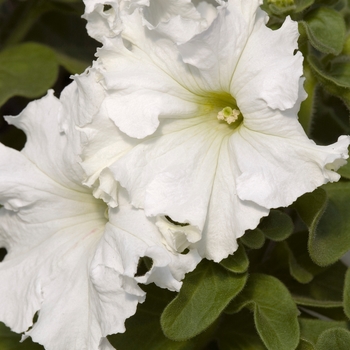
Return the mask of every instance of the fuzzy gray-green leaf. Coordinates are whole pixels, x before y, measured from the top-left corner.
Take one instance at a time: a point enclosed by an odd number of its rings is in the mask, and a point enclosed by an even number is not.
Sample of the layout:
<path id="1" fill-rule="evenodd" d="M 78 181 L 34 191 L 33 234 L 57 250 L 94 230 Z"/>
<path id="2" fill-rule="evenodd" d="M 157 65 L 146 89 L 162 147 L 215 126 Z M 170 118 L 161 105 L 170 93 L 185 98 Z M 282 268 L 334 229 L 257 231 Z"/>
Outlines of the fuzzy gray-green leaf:
<path id="1" fill-rule="evenodd" d="M 227 305 L 243 288 L 246 282 L 247 276 L 244 274 L 234 274 L 229 272 L 218 264 L 203 260 L 192 273 L 187 274 L 179 294 L 165 309 L 161 317 L 161 323 L 164 334 L 170 339 L 180 341 L 192 338 L 203 331 L 213 323 Z"/>

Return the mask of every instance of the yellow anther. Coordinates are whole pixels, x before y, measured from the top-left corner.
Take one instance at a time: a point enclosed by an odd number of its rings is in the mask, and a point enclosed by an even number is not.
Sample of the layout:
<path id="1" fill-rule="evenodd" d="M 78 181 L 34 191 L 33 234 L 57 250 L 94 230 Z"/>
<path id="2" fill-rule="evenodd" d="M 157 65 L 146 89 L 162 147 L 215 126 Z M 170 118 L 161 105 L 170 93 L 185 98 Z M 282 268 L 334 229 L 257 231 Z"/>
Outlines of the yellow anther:
<path id="1" fill-rule="evenodd" d="M 229 124 L 234 123 L 238 118 L 240 114 L 240 111 L 236 109 L 232 109 L 231 107 L 226 107 L 220 111 L 217 116 L 218 120 L 226 121 Z"/>

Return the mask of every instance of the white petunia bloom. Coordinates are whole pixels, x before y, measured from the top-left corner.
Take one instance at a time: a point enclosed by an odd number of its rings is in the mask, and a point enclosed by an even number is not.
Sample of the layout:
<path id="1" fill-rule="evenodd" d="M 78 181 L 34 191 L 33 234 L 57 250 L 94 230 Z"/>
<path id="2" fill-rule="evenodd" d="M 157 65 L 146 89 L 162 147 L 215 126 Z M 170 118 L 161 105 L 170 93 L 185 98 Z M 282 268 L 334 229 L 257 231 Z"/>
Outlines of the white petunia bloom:
<path id="1" fill-rule="evenodd" d="M 217 14 L 216 8 L 217 4 L 213 1 L 216 6 L 205 1 L 195 1 L 195 5 L 190 0 L 84 0 L 86 7 L 83 17 L 88 21 L 87 26 L 87 30 L 90 36 L 103 43 L 104 43 L 106 38 L 112 38 L 120 34 L 124 27 L 123 18 L 131 14 L 138 9 L 142 15 L 143 24 L 149 28 L 157 31 L 177 42 L 182 42 L 187 40 L 208 27 Z"/>
<path id="2" fill-rule="evenodd" d="M 155 282 L 158 286 L 178 291 L 185 273 L 194 269 L 200 258 L 194 249 L 186 254 L 171 252 L 163 246 L 161 235 L 153 219 L 146 218 L 143 211 L 130 206 L 125 191 L 119 191 L 119 208 L 109 209 L 106 204 L 92 195 L 91 190 L 81 184 L 83 174 L 77 158 L 80 135 L 71 129 L 65 132 L 71 121 L 68 112 L 80 105 L 76 100 L 76 87 L 74 82 L 63 93 L 60 101 L 51 92 L 41 100 L 33 102 L 17 117 L 7 117 L 8 122 L 24 130 L 28 140 L 21 153 L 0 144 L 0 203 L 4 206 L 0 210 L 0 247 L 5 247 L 8 253 L 0 266 L 0 320 L 16 332 L 24 334 L 24 338 L 31 336 L 34 341 L 43 344 L 47 350 L 109 350 L 113 348 L 105 337 L 109 334 L 125 331 L 124 320 L 134 314 L 138 303 L 144 301 L 145 293 L 137 284 Z M 150 257 L 153 262 L 151 269 L 143 276 L 135 277 L 140 257 Z M 37 312 L 39 317 L 33 326 L 33 317 Z"/>
<path id="3" fill-rule="evenodd" d="M 102 38 L 104 45 L 98 52 L 98 59 L 88 73 L 76 79 L 82 94 L 88 96 L 99 95 L 93 110 L 79 124 L 86 137 L 83 152 L 83 166 L 87 176 L 86 185 L 103 189 L 106 198 L 112 175 L 129 192 L 134 207 L 144 209 L 147 216 L 156 218 L 165 243 L 170 251 L 180 251 L 188 247 L 197 248 L 202 256 L 218 261 L 237 250 L 237 240 L 246 230 L 255 228 L 262 217 L 268 215 L 270 209 L 289 205 L 301 195 L 329 181 L 338 181 L 339 175 L 333 171 L 346 162 L 349 137 L 344 136 L 331 146 L 318 146 L 306 136 L 297 119 L 300 104 L 306 95 L 303 89 L 302 56 L 297 50 L 298 25 L 288 17 L 280 29 L 274 31 L 266 27 L 268 16 L 259 8 L 260 0 L 228 0 L 216 8 L 217 14 L 208 28 L 181 43 L 172 39 L 172 34 L 153 29 L 145 23 L 143 11 L 137 7 L 133 13 L 121 13 L 120 17 L 123 27 L 118 36 Z"/>

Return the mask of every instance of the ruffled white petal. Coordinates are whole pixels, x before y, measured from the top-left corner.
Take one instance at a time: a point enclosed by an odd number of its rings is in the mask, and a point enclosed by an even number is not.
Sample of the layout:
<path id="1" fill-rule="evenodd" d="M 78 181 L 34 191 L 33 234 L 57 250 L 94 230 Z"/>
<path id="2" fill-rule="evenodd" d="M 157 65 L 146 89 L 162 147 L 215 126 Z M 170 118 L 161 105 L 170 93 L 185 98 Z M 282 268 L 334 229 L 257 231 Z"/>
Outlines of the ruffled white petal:
<path id="1" fill-rule="evenodd" d="M 187 42 L 183 44 L 179 45 L 179 50 L 184 61 L 192 66 L 192 74 L 199 75 L 201 80 L 205 81 L 209 91 L 229 91 L 229 88 L 233 73 L 254 25 L 255 17 L 260 1 L 236 1 L 232 0 L 220 8 L 216 17 L 208 29 L 197 35 Z"/>
<path id="2" fill-rule="evenodd" d="M 118 36 L 125 28 L 124 20 L 135 11 L 142 13 L 142 22 L 148 29 L 157 31 L 178 42 L 184 42 L 207 27 L 207 20 L 201 16 L 194 5 L 190 0 L 83 0 L 86 6 L 84 16 L 87 21 L 87 30 L 89 35 L 104 44 L 106 38 L 112 38 Z"/>
<path id="3" fill-rule="evenodd" d="M 207 21 L 207 25 L 210 26 L 213 21 L 216 17 L 217 16 L 217 12 L 216 8 L 218 4 L 215 0 L 210 2 L 208 1 L 199 1 L 197 0 L 192 2 L 195 4 L 197 10 L 200 14 L 202 18 L 203 18 Z"/>
<path id="4" fill-rule="evenodd" d="M 258 9 L 256 23 L 237 65 L 232 80 L 230 89 L 232 94 L 236 98 L 238 105 L 246 119 L 250 119 L 252 111 L 259 111 L 267 106 L 272 109 L 286 110 L 293 107 L 301 92 L 299 89 L 299 80 L 303 72 L 302 67 L 303 58 L 300 52 L 293 53 L 297 48 L 297 40 L 299 35 L 297 22 L 292 21 L 288 16 L 280 29 L 274 31 L 266 27 L 265 23 L 268 19 L 266 13 Z M 301 93 L 306 98 L 305 92 Z M 254 105 L 250 102 L 254 100 Z"/>
<path id="5" fill-rule="evenodd" d="M 115 40 L 98 52 L 104 68 L 98 72 L 104 76 L 103 82 L 108 93 L 102 105 L 101 113 L 114 121 L 121 131 L 132 137 L 143 138 L 153 133 L 159 125 L 159 118 L 171 118 L 179 116 L 183 118 L 197 114 L 204 109 L 196 103 L 196 97 L 183 87 L 181 83 L 166 72 L 177 67 L 168 67 L 166 62 L 170 62 L 176 53 L 174 44 L 167 40 L 157 47 L 157 59 L 164 62 L 164 69 L 155 65 L 151 60 L 153 52 L 146 53 L 135 46 L 131 51 L 125 48 L 120 40 Z M 181 64 L 177 76 L 181 82 L 182 76 Z M 118 60 L 118 65 L 115 65 L 114 60 Z M 149 35 L 157 35 L 153 32 Z"/>
<path id="6" fill-rule="evenodd" d="M 289 205 L 301 195 L 307 192 L 311 192 L 324 183 L 338 181 L 341 176 L 333 171 L 338 169 L 340 165 L 344 165 L 348 156 L 349 136 L 343 136 L 339 138 L 338 142 L 328 146 L 318 146 L 312 141 L 307 138 L 293 120 L 283 119 L 285 130 L 289 121 L 290 131 L 295 133 L 299 128 L 300 137 L 284 137 L 276 125 L 276 134 L 267 134 L 255 132 L 242 127 L 238 134 L 231 137 L 231 148 L 236 149 L 240 147 L 241 152 L 236 152 L 236 160 L 242 173 L 237 180 L 237 194 L 243 200 L 250 200 L 266 208 L 275 208 Z M 250 163 L 250 159 L 254 159 L 254 163 Z"/>
<path id="7" fill-rule="evenodd" d="M 153 220 L 145 217 L 143 210 L 132 208 L 121 190 L 120 207 L 110 210 L 109 215 L 109 223 L 106 228 L 106 232 L 101 243 L 101 249 L 98 249 L 94 260 L 93 266 L 98 266 L 102 265 L 112 269 L 117 272 L 122 271 L 124 278 L 143 283 L 148 283 L 155 282 L 158 286 L 178 291 L 182 285 L 181 281 L 186 273 L 193 270 L 201 259 L 196 250 L 191 250 L 186 254 L 179 254 L 166 249 L 162 242 L 161 234 Z M 133 278 L 137 270 L 139 259 L 145 256 L 151 258 L 153 262 L 152 267 L 146 275 Z"/>
<path id="8" fill-rule="evenodd" d="M 87 139 L 83 151 L 83 166 L 89 177 L 87 184 L 97 186 L 105 171 L 128 190 L 133 206 L 144 209 L 149 217 L 156 218 L 163 244 L 172 252 L 196 248 L 202 256 L 218 261 L 237 249 L 237 238 L 258 225 L 260 218 L 267 215 L 270 208 L 289 205 L 299 196 L 328 181 L 336 181 L 339 176 L 332 171 L 345 162 L 349 137 L 343 137 L 333 145 L 325 147 L 317 146 L 307 138 L 297 120 L 297 113 L 301 102 L 306 96 L 302 86 L 302 56 L 297 51 L 297 24 L 288 18 L 280 29 L 273 31 L 266 27 L 267 16 L 259 8 L 261 1 L 219 0 L 209 27 L 179 43 L 172 33 L 180 17 L 172 16 L 165 20 L 160 8 L 146 24 L 145 13 L 152 8 L 151 3 L 145 2 L 133 12 L 122 15 L 123 29 L 118 38 L 105 40 L 96 63 L 91 71 L 104 90 L 103 101 L 89 124 L 80 125 Z M 218 121 L 217 114 L 226 107 L 234 108 L 244 119 L 236 129 L 223 121 Z M 100 185 L 101 190 L 108 192 L 110 187 Z M 108 135 L 108 140 L 103 140 L 103 134 Z M 167 215 L 172 226 L 166 220 Z"/>
<path id="9" fill-rule="evenodd" d="M 117 195 L 117 185 L 110 173 L 106 167 L 106 156 L 112 152 L 106 152 L 106 146 L 101 146 L 105 142 L 110 142 L 112 147 L 123 152 L 125 147 L 130 148 L 128 144 L 124 145 L 121 139 L 118 143 L 113 142 L 114 138 L 111 133 L 110 138 L 104 131 L 103 135 L 98 133 L 102 125 L 106 124 L 105 129 L 110 131 L 116 128 L 112 121 L 106 119 L 97 121 L 99 128 L 96 128 L 92 118 L 97 117 L 105 94 L 103 89 L 97 82 L 97 78 L 93 72 L 88 71 L 83 74 L 75 77 L 75 81 L 70 84 L 61 94 L 61 100 L 63 107 L 63 114 L 65 117 L 60 120 L 61 129 L 68 135 L 68 140 L 72 143 L 72 147 L 76 153 L 79 163 L 87 157 L 89 162 L 83 163 L 85 174 L 79 180 L 93 189 L 93 195 L 97 198 L 102 199 L 112 207 L 118 206 Z M 83 154 L 83 145 L 88 143 L 91 137 L 95 138 L 95 147 L 86 151 L 87 155 Z M 88 125 L 81 133 L 79 126 Z M 103 158 L 103 166 L 99 165 Z M 100 157 L 102 152 L 105 157 Z"/>
<path id="10" fill-rule="evenodd" d="M 234 252 L 238 248 L 237 239 L 242 236 L 246 230 L 255 228 L 259 223 L 261 217 L 268 215 L 269 211 L 268 209 L 248 200 L 242 200 L 237 194 L 237 177 L 241 174 L 236 155 L 241 151 L 241 145 L 233 150 L 230 146 L 230 138 L 226 137 L 221 146 L 217 164 L 215 177 L 213 183 L 211 196 L 207 214 L 207 220 L 202 234 L 204 238 L 195 245 L 201 255 L 218 262 Z"/>
<path id="11" fill-rule="evenodd" d="M 124 197 L 117 209 L 110 209 L 110 224 L 106 218 L 107 206 L 100 200 L 96 200 L 89 189 L 78 183 L 82 172 L 77 160 L 79 149 L 75 137 L 80 140 L 78 130 L 71 126 L 71 112 L 80 120 L 79 103 L 72 105 L 79 94 L 75 82 L 62 93 L 62 103 L 51 94 L 38 101 L 32 102 L 22 114 L 13 120 L 27 132 L 28 140 L 25 148 L 21 153 L 0 144 L 0 203 L 4 205 L 0 210 L 0 245 L 6 247 L 8 254 L 0 266 L 0 320 L 17 332 L 25 332 L 24 337 L 30 336 L 49 350 L 76 350 L 113 349 L 105 338 L 108 334 L 125 331 L 124 320 L 134 314 L 138 303 L 144 300 L 145 294 L 137 284 L 154 282 L 163 287 L 178 291 L 185 273 L 192 270 L 201 259 L 196 250 L 183 254 L 169 251 L 162 243 L 162 236 L 153 219 L 147 219 L 143 211 L 132 208 Z M 153 266 L 145 276 L 135 277 L 139 260 L 143 255 L 153 259 Z M 115 182 L 111 180 L 108 168 L 99 174 L 107 192 L 116 191 Z M 33 317 L 38 311 L 38 318 L 33 326 Z"/>
<path id="12" fill-rule="evenodd" d="M 137 207 L 144 207 L 147 215 L 155 216 L 160 215 L 167 215 L 177 222 L 192 224 L 202 231 L 206 218 L 207 208 L 211 192 L 211 187 L 215 174 L 220 146 L 222 139 L 221 135 L 216 129 L 221 127 L 212 116 L 201 117 L 174 121 L 163 122 L 162 128 L 155 133 L 152 137 L 136 146 L 112 165 L 110 167 L 116 178 L 130 193 L 133 205 Z"/>
<path id="13" fill-rule="evenodd" d="M 62 104 L 53 94 L 51 89 L 46 96 L 39 101 L 35 101 L 29 104 L 27 108 L 22 113 L 15 117 L 6 117 L 7 122 L 23 130 L 27 136 L 27 141 L 22 153 L 40 168 L 43 172 L 56 181 L 64 186 L 75 188 L 79 187 L 82 170 L 77 162 L 77 158 L 75 152 L 71 152 L 70 146 L 67 144 L 67 140 L 60 136 L 60 128 L 58 122 L 59 117 L 62 113 Z M 57 157 L 52 157 L 52 153 L 60 152 Z"/>
<path id="14" fill-rule="evenodd" d="M 173 18 L 179 16 L 185 19 L 196 21 L 201 18 L 195 7 L 190 0 L 149 0 L 149 6 L 144 7 L 143 11 L 145 19 L 153 28 L 157 27 L 160 23 L 169 22 Z"/>
<path id="15" fill-rule="evenodd" d="M 114 37 L 120 33 L 123 29 L 122 22 L 120 18 L 120 7 L 119 1 L 115 0 L 83 0 L 85 4 L 85 12 L 83 16 L 88 22 L 86 26 L 88 34 L 93 38 L 98 41 L 103 42 L 105 37 L 109 38 Z"/>
<path id="16" fill-rule="evenodd" d="M 0 265 L 0 276 L 3 282 L 0 287 L 0 319 L 17 332 L 25 332 L 32 324 L 34 314 L 40 310 L 38 321 L 26 334 L 32 336 L 33 340 L 42 343 L 48 349 L 97 349 L 102 336 L 101 329 L 102 320 L 98 318 L 99 310 L 91 298 L 94 293 L 97 300 L 102 294 L 97 294 L 89 278 L 89 266 L 106 221 L 104 217 L 105 206 L 97 201 L 81 187 L 81 192 L 66 188 L 51 179 L 21 153 L 1 146 L 1 182 L 0 195 L 5 207 L 0 210 L 0 242 L 9 250 L 5 260 Z M 134 310 L 139 299 L 134 299 Z"/>

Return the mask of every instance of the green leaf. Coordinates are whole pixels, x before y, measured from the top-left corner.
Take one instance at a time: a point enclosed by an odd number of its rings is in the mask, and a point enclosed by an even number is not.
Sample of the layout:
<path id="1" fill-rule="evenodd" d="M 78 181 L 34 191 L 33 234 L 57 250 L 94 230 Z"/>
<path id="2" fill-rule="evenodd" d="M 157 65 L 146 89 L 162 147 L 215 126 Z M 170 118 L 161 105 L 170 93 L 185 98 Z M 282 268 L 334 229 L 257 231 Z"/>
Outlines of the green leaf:
<path id="1" fill-rule="evenodd" d="M 272 13 L 273 14 L 279 16 L 285 16 L 289 14 L 294 12 L 296 8 L 295 5 L 285 5 L 279 6 L 272 3 L 272 4 L 269 5 L 269 8 Z"/>
<path id="2" fill-rule="evenodd" d="M 238 249 L 231 255 L 225 259 L 224 259 L 219 263 L 228 270 L 235 273 L 243 273 L 247 271 L 249 264 L 249 260 L 246 253 L 244 248 L 243 245 L 239 245 Z"/>
<path id="3" fill-rule="evenodd" d="M 322 3 L 322 5 L 331 6 L 337 4 L 335 3 L 339 3 L 339 0 L 317 0 L 314 2 L 318 3 Z"/>
<path id="4" fill-rule="evenodd" d="M 297 308 L 287 288 L 277 279 L 271 276 L 262 274 L 252 274 L 249 278 L 246 286 L 240 294 L 234 299 L 229 307 L 231 311 L 239 311 L 244 307 L 254 311 L 254 319 L 256 328 L 263 342 L 269 350 L 294 350 L 297 346 L 299 342 L 299 326 L 297 318 L 298 314 Z"/>
<path id="5" fill-rule="evenodd" d="M 294 283 L 296 282 L 289 277 L 289 274 L 297 281 L 304 284 L 309 282 L 318 274 L 325 270 L 313 262 L 309 255 L 307 246 L 308 242 L 308 231 L 302 231 L 293 234 L 286 240 L 272 245 L 263 259 L 263 263 L 260 263 L 260 271 L 273 275 L 285 283 Z"/>
<path id="6" fill-rule="evenodd" d="M 350 161 L 348 161 L 346 165 L 342 166 L 337 172 L 343 177 L 347 179 L 350 179 Z"/>
<path id="7" fill-rule="evenodd" d="M 294 228 L 293 223 L 290 217 L 286 214 L 278 210 L 271 210 L 269 216 L 263 219 L 259 225 L 259 229 L 264 233 L 266 237 L 274 241 L 283 241 L 292 234 Z"/>
<path id="8" fill-rule="evenodd" d="M 317 188 L 313 193 L 307 193 L 300 197 L 298 199 L 293 205 L 293 206 L 297 211 L 302 220 L 303 220 L 309 229 L 309 230 L 313 230 L 317 225 L 327 205 L 327 193 L 321 188 Z"/>
<path id="9" fill-rule="evenodd" d="M 348 88 L 349 90 L 350 86 L 350 63 L 349 59 L 345 60 L 341 60 L 344 58 L 342 57 L 338 57 L 338 59 L 332 61 L 327 72 L 328 73 L 327 78 L 337 85 L 341 87 Z"/>
<path id="10" fill-rule="evenodd" d="M 309 283 L 305 285 L 297 285 L 299 284 L 288 285 L 294 299 L 297 304 L 306 306 L 326 308 L 338 308 L 343 306 L 343 300 L 344 279 L 346 268 L 341 262 L 338 262 L 329 267 L 319 274 Z"/>
<path id="11" fill-rule="evenodd" d="M 349 67 L 347 62 L 340 63 L 340 67 L 338 64 L 340 58 L 336 58 L 335 62 L 330 62 L 326 68 L 322 64 L 315 56 L 310 55 L 306 58 L 314 74 L 317 78 L 320 84 L 331 94 L 337 96 L 343 100 L 349 110 L 350 108 L 350 89 L 347 87 L 346 78 L 349 74 Z M 339 73 L 340 70 L 344 70 L 344 75 L 345 79 L 343 79 Z M 333 69 L 334 64 L 335 68 Z"/>
<path id="12" fill-rule="evenodd" d="M 350 33 L 348 33 L 346 38 L 345 41 L 343 49 L 343 54 L 346 55 L 350 56 Z"/>
<path id="13" fill-rule="evenodd" d="M 299 263 L 293 253 L 289 246 L 286 242 L 282 242 L 285 249 L 288 259 L 290 274 L 300 283 L 308 283 L 313 279 L 314 275 L 310 272 Z"/>
<path id="14" fill-rule="evenodd" d="M 201 332 L 211 325 L 219 316 L 228 303 L 241 291 L 246 282 L 247 276 L 244 274 L 234 274 L 221 267 L 219 264 L 203 260 L 194 271 L 187 274 L 179 294 L 165 309 L 161 317 L 161 325 L 164 333 L 168 338 L 178 341 L 185 340 L 193 337 Z"/>
<path id="15" fill-rule="evenodd" d="M 310 231 L 309 246 L 310 255 L 317 264 L 324 266 L 332 264 L 341 258 L 350 248 L 350 217 L 349 213 L 350 199 L 350 182 L 341 182 L 337 183 L 330 183 L 323 186 L 329 198 L 327 206 L 317 225 Z"/>
<path id="16" fill-rule="evenodd" d="M 332 349 L 341 350 L 349 350 L 350 340 L 350 332 L 344 329 L 338 328 L 333 328 L 335 329 L 330 329 L 323 332 L 318 339 L 316 346 L 317 350 L 328 350 Z"/>
<path id="17" fill-rule="evenodd" d="M 21 337 L 21 336 L 22 335 L 11 332 L 11 330 L 2 323 L 0 321 L 0 349 L 3 350 L 44 350 L 44 348 L 39 344 L 32 342 L 31 338 L 27 338 L 23 343 L 20 343 Z"/>
<path id="18" fill-rule="evenodd" d="M 303 283 L 309 283 L 313 279 L 315 275 L 319 274 L 325 270 L 321 267 L 314 263 L 310 257 L 308 250 L 308 233 L 305 231 L 304 231 L 293 234 L 285 243 L 289 251 L 288 254 L 289 265 L 291 274 L 298 282 Z"/>
<path id="19" fill-rule="evenodd" d="M 324 80 L 337 86 L 337 87 L 349 89 L 350 87 L 350 62 L 348 57 L 340 56 L 335 59 L 331 61 L 325 66 L 314 56 L 309 56 L 308 61 L 315 72 L 324 79 L 320 81 L 324 83 Z"/>
<path id="20" fill-rule="evenodd" d="M 195 342 L 174 342 L 164 336 L 160 326 L 160 315 L 166 305 L 174 297 L 174 293 L 167 290 L 161 289 L 152 284 L 143 287 L 147 292 L 146 300 L 143 304 L 139 304 L 136 314 L 130 318 L 126 320 L 126 332 L 122 334 L 117 334 L 108 336 L 109 342 L 119 350 L 138 350 L 142 349 L 153 350 L 195 350 Z"/>
<path id="21" fill-rule="evenodd" d="M 309 12 L 301 22 L 304 26 L 311 44 L 318 50 L 324 53 L 329 54 L 338 55 L 342 51 L 344 42 L 345 40 L 346 28 L 344 20 L 341 14 L 331 8 L 325 7 L 319 7 Z"/>
<path id="22" fill-rule="evenodd" d="M 25 43 L 5 50 L 0 53 L 0 105 L 4 103 L 9 98 L 16 95 L 32 98 L 38 97 L 44 94 L 54 83 L 57 77 L 58 71 L 58 66 L 55 54 L 52 50 L 42 45 L 31 43 Z"/>
<path id="23" fill-rule="evenodd" d="M 306 99 L 302 103 L 298 114 L 298 118 L 300 123 L 303 127 L 305 132 L 310 135 L 311 128 L 314 112 L 316 84 L 317 83 L 316 79 L 312 73 L 309 65 L 306 59 L 304 62 L 304 67 L 303 74 L 306 79 L 304 84 L 304 88 L 308 95 Z"/>
<path id="24" fill-rule="evenodd" d="M 45 12 L 49 11 L 53 9 L 52 2 L 50 1 L 43 1 L 38 0 L 34 1 L 17 1 L 16 6 L 8 6 L 13 8 L 2 18 L 1 25 L 0 40 L 2 48 L 16 45 L 23 41 L 28 32 L 31 28 Z"/>
<path id="25" fill-rule="evenodd" d="M 350 133 L 349 115 L 349 111 L 345 104 L 341 101 L 339 97 L 330 94 L 320 86 L 318 87 L 316 95 L 317 104 L 315 104 L 315 113 L 313 117 L 311 134 L 311 138 L 317 143 L 324 144 L 330 144 L 336 142 L 340 135 L 346 135 Z"/>
<path id="26" fill-rule="evenodd" d="M 59 64 L 63 66 L 66 70 L 72 74 L 79 74 L 83 73 L 85 69 L 89 66 L 90 62 L 86 62 L 64 54 L 57 51 L 56 52 L 56 57 Z"/>
<path id="27" fill-rule="evenodd" d="M 247 230 L 244 235 L 240 238 L 240 240 L 243 244 L 249 248 L 254 249 L 259 249 L 264 245 L 265 241 L 265 237 L 262 231 L 258 228 L 257 228 L 253 230 Z"/>
<path id="28" fill-rule="evenodd" d="M 309 241 L 308 245 L 311 258 L 316 263 L 321 266 L 326 266 L 332 264 L 342 257 L 350 248 L 350 216 L 348 210 L 350 203 L 350 182 L 340 182 L 338 183 L 330 183 L 323 186 L 323 190 L 319 189 L 312 193 L 300 197 L 294 205 L 302 218 L 309 228 Z"/>
<path id="29" fill-rule="evenodd" d="M 86 29 L 86 21 L 80 17 L 84 12 L 84 6 L 82 0 L 79 3 L 70 5 L 66 4 L 61 5 L 77 7 L 77 14 L 70 11 L 52 11 L 45 14 L 41 17 L 33 27 L 26 38 L 28 40 L 39 42 L 52 48 L 59 56 L 60 63 L 64 65 L 70 72 L 74 71 L 78 72 L 90 65 L 93 60 L 96 49 L 100 44 L 92 38 L 88 36 Z M 61 23 L 65 23 L 64 27 Z"/>
<path id="30" fill-rule="evenodd" d="M 348 268 L 345 276 L 344 291 L 343 295 L 344 303 L 344 311 L 347 317 L 350 319 L 350 268 Z"/>
<path id="31" fill-rule="evenodd" d="M 253 314 L 249 311 L 244 309 L 237 314 L 229 315 L 225 315 L 218 328 L 217 337 L 220 350 L 265 350 L 267 349 L 256 332 L 254 323 Z"/>
<path id="32" fill-rule="evenodd" d="M 301 316 L 299 319 L 301 338 L 306 340 L 315 346 L 319 337 L 324 331 L 336 328 L 342 328 L 346 329 L 348 326 L 346 322 L 332 321 L 327 321 L 323 320 L 303 318 Z M 332 347 L 328 350 L 333 349 Z"/>
<path id="33" fill-rule="evenodd" d="M 294 301 L 299 305 L 310 307 L 316 311 L 324 315 L 334 314 L 331 318 L 342 320 L 346 318 L 342 310 L 343 304 L 343 297 L 344 283 L 346 268 L 341 262 L 337 262 L 318 275 L 307 285 L 288 285 L 289 288 L 293 296 Z"/>
<path id="34" fill-rule="evenodd" d="M 304 11 L 304 10 L 312 5 L 315 1 L 316 0 L 294 0 L 294 1 L 296 8 L 295 12 L 297 13 L 300 12 Z"/>
<path id="35" fill-rule="evenodd" d="M 296 350 L 316 350 L 312 343 L 311 343 L 308 341 L 304 339 L 301 339 L 299 344 Z"/>
<path id="36" fill-rule="evenodd" d="M 340 307 L 342 306 L 342 302 L 338 301 L 322 300 L 316 299 L 310 297 L 306 297 L 297 295 L 293 295 L 293 299 L 296 303 L 297 304 L 303 306 L 307 306 L 317 308 L 335 308 Z"/>

